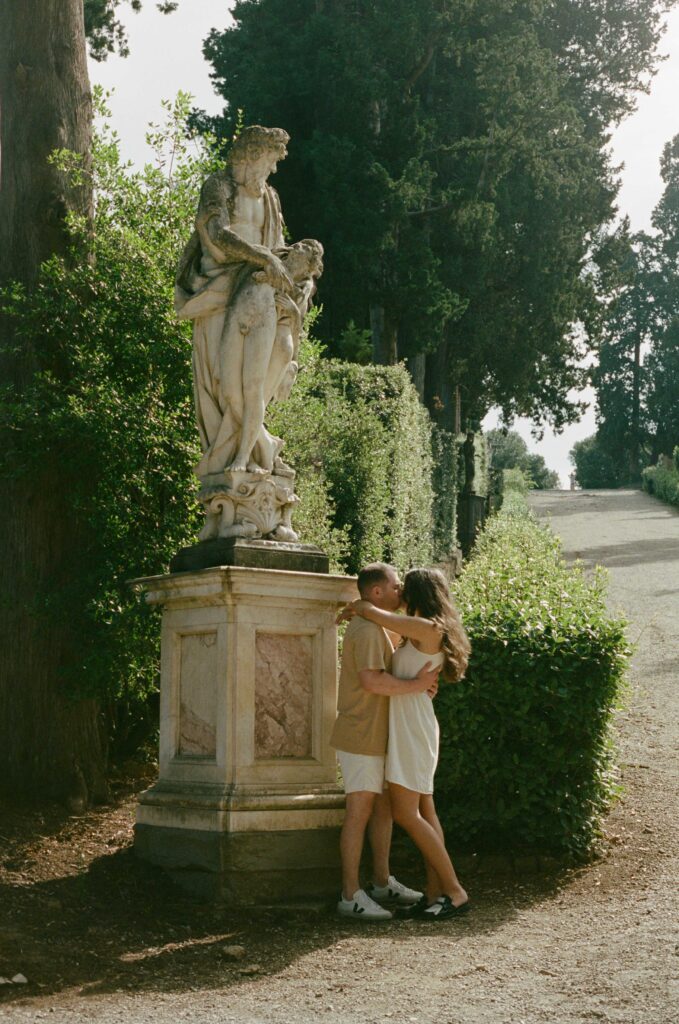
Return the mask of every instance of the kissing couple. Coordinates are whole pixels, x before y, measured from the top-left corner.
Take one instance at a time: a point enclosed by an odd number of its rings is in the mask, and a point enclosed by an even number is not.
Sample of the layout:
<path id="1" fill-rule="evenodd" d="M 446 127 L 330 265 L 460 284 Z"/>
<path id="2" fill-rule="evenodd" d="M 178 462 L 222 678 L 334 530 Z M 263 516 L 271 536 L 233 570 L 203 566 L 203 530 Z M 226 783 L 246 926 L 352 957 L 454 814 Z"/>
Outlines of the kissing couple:
<path id="1" fill-rule="evenodd" d="M 471 649 L 444 575 L 436 569 L 411 569 L 402 583 L 395 568 L 383 563 L 373 563 L 359 571 L 357 582 L 360 599 L 348 604 L 339 614 L 337 622 L 348 621 L 343 647 L 338 696 L 338 716 L 329 742 L 337 752 L 346 794 L 346 812 L 340 839 L 343 890 L 336 909 L 340 915 L 364 921 L 387 920 L 395 916 L 442 922 L 469 910 L 468 896 L 458 880 L 448 852 L 433 800 L 434 776 L 438 758 L 439 729 L 433 706 L 439 679 L 453 684 L 464 677 Z M 406 831 L 422 854 L 426 869 L 425 893 L 408 888 L 390 874 L 389 855 L 394 821 Z M 362 889 L 359 880 L 359 868 L 366 830 L 369 834 L 373 863 L 373 881 Z"/>

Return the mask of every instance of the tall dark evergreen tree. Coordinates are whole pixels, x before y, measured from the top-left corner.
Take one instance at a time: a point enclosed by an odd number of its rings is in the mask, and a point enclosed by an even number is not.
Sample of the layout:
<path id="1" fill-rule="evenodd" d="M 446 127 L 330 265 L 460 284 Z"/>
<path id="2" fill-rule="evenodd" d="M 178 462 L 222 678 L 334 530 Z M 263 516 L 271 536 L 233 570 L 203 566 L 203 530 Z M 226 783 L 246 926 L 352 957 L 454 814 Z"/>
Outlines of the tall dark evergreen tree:
<path id="1" fill-rule="evenodd" d="M 605 148 L 611 126 L 627 111 L 655 65 L 663 9 L 659 0 L 596 2 L 578 0 L 476 0 L 464 4 L 435 0 L 241 0 L 233 7 L 234 28 L 212 33 L 205 46 L 216 87 L 228 103 L 223 116 L 208 123 L 224 137 L 231 136 L 242 109 L 248 122 L 280 123 L 293 135 L 290 156 L 281 169 L 279 183 L 293 236 L 310 225 L 327 246 L 327 265 L 320 292 L 326 309 L 321 328 L 331 346 L 352 321 L 357 329 L 372 328 L 375 359 L 381 362 L 406 357 L 433 413 L 452 424 L 453 394 L 461 395 L 464 420 L 480 418 L 491 403 L 500 404 L 508 414 L 547 415 L 558 425 L 576 416 L 567 392 L 581 381 L 578 322 L 596 324 L 592 279 L 582 274 L 590 257 L 592 235 L 613 216 L 616 184 Z"/>
<path id="2" fill-rule="evenodd" d="M 679 134 L 666 145 L 661 162 L 661 174 L 665 185 L 663 194 L 654 212 L 653 226 L 657 234 L 655 240 L 657 273 L 656 277 L 657 311 L 653 342 L 645 363 L 647 428 L 650 436 L 651 453 L 654 461 L 662 454 L 671 455 L 675 446 L 679 445 Z"/>
<path id="3" fill-rule="evenodd" d="M 652 218 L 654 231 L 630 236 L 624 227 L 606 240 L 609 258 L 615 249 L 615 258 L 609 261 L 615 280 L 608 280 L 603 287 L 611 295 L 603 319 L 598 363 L 592 375 L 597 392 L 597 442 L 611 461 L 619 480 L 637 481 L 644 465 L 663 454 L 670 455 L 679 441 L 679 140 L 678 136 L 665 147 L 660 167 L 665 189 Z"/>

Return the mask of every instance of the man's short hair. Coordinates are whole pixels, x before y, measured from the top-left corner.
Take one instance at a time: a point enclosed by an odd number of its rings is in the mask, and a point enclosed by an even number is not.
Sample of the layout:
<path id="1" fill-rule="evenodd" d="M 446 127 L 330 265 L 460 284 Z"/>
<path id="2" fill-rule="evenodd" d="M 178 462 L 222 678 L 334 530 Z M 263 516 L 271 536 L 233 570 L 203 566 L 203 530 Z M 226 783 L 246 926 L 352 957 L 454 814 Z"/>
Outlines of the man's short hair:
<path id="1" fill-rule="evenodd" d="M 285 130 L 278 128 L 269 128 L 258 125 L 244 127 L 232 144 L 229 155 L 230 162 L 234 163 L 258 159 L 265 151 L 276 151 L 282 159 L 290 137 Z"/>
<path id="2" fill-rule="evenodd" d="M 357 584 L 359 592 L 363 598 L 374 586 L 387 582 L 389 573 L 395 571 L 392 566 L 382 562 L 375 562 L 366 566 L 359 571 L 357 578 Z"/>

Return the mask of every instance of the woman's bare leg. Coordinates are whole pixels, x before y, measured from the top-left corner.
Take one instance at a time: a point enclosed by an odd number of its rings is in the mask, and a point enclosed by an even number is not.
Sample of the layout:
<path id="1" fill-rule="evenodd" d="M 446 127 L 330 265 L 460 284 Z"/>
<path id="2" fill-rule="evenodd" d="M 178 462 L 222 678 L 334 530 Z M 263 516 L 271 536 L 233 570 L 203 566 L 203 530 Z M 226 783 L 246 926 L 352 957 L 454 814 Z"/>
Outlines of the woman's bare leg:
<path id="1" fill-rule="evenodd" d="M 444 834 L 435 810 L 432 796 L 428 794 L 421 794 L 419 805 L 420 814 L 432 827 L 439 836 L 445 847 Z M 429 903 L 434 902 L 444 891 L 440 877 L 430 862 L 425 859 L 426 877 L 426 895 Z"/>
<path id="2" fill-rule="evenodd" d="M 459 906 L 467 901 L 467 894 L 460 884 L 440 833 L 420 812 L 420 801 L 422 795 L 390 781 L 390 795 L 394 820 L 405 829 L 418 847 L 426 862 L 437 876 L 443 894 L 447 894 L 455 906 Z"/>

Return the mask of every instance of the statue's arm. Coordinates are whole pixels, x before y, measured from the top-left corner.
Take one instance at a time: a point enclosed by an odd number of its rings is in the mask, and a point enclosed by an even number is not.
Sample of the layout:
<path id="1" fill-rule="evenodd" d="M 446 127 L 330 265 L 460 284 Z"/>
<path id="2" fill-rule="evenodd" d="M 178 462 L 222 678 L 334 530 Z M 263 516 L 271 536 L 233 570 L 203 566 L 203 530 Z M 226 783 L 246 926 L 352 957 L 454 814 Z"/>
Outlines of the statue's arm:
<path id="1" fill-rule="evenodd" d="M 272 254 L 266 247 L 248 242 L 233 231 L 229 226 L 228 215 L 221 212 L 209 217 L 206 224 L 206 229 L 211 242 L 219 251 L 221 257 L 219 262 L 245 262 L 250 263 L 255 267 L 264 269 L 270 264 Z"/>

